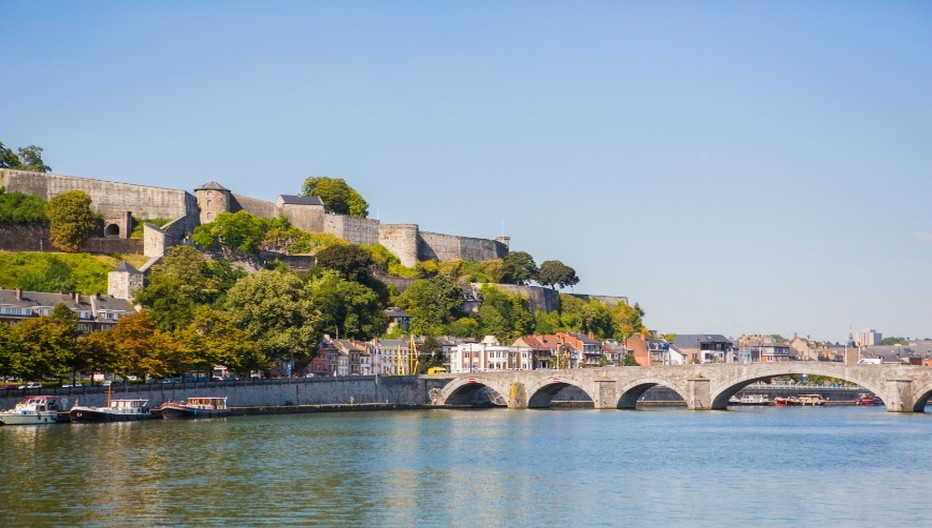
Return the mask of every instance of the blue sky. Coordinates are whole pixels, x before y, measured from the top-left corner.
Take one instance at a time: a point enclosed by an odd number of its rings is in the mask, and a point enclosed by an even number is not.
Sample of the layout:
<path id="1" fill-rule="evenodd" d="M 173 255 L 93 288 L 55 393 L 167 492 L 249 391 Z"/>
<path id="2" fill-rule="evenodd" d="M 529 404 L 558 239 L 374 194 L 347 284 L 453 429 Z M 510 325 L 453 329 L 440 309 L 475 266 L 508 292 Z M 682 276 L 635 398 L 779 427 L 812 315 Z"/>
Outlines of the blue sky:
<path id="1" fill-rule="evenodd" d="M 581 281 L 573 291 L 627 296 L 645 309 L 650 328 L 672 333 L 777 333 L 837 341 L 866 327 L 890 336 L 932 337 L 932 5 L 927 2 L 645 2 L 600 1 L 558 2 L 358 2 L 350 1 L 46 2 L 0 1 L 0 47 L 6 74 L 0 86 L 0 141 L 13 148 L 36 143 L 56 173 L 187 189 L 214 179 L 238 193 L 268 200 L 298 192 L 304 179 L 311 175 L 344 178 L 370 202 L 370 215 L 388 223 L 418 223 L 424 230 L 487 238 L 508 234 L 514 250 L 528 251 L 537 261 L 560 260 L 576 269 Z"/>

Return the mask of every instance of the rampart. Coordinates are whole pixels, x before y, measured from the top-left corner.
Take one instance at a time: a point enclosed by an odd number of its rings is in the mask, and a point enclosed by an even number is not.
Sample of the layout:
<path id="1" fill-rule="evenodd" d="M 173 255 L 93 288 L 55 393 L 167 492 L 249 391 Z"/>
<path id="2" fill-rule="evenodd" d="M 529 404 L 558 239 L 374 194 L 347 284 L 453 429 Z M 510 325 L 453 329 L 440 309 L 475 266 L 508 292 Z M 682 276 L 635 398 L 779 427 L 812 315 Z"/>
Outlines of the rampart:
<path id="1" fill-rule="evenodd" d="M 418 247 L 418 257 L 423 260 L 434 259 L 441 261 L 449 261 L 458 259 L 474 261 L 480 261 L 495 258 L 502 258 L 508 253 L 507 245 L 495 240 L 474 238 L 420 231 Z"/>
<path id="2" fill-rule="evenodd" d="M 379 243 L 380 224 L 378 220 L 341 215 L 335 215 L 329 214 L 324 216 L 323 221 L 323 231 L 354 244 L 365 245 L 371 245 Z"/>

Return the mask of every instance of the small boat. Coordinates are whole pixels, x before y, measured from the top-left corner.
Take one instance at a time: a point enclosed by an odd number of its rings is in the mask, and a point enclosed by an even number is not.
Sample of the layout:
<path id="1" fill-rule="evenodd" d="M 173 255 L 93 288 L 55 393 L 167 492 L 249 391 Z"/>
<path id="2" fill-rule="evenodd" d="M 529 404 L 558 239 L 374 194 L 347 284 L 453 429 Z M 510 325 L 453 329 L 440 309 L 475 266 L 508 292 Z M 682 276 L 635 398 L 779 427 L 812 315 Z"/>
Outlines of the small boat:
<path id="1" fill-rule="evenodd" d="M 74 405 L 69 414 L 72 422 L 109 422 L 146 420 L 152 418 L 152 411 L 147 405 L 149 400 L 143 399 L 115 399 L 109 400 L 106 407 L 97 407 Z"/>
<path id="2" fill-rule="evenodd" d="M 7 425 L 31 425 L 57 423 L 59 419 L 59 400 L 57 396 L 39 395 L 27 396 L 25 400 L 16 404 L 14 408 L 0 412 L 0 424 Z"/>
<path id="3" fill-rule="evenodd" d="M 774 397 L 773 402 L 774 406 L 780 407 L 793 406 L 797 406 L 801 405 L 800 399 L 794 396 L 790 396 L 786 397 Z"/>
<path id="4" fill-rule="evenodd" d="M 874 395 L 869 393 L 861 393 L 856 401 L 856 406 L 866 406 L 883 405 L 882 400 Z"/>
<path id="5" fill-rule="evenodd" d="M 230 414 L 231 410 L 227 405 L 227 397 L 189 397 L 187 400 L 179 402 L 166 402 L 162 404 L 160 408 L 163 419 L 201 418 L 211 418 L 224 417 Z"/>
<path id="6" fill-rule="evenodd" d="M 800 394 L 798 398 L 801 406 L 821 406 L 826 404 L 826 399 L 820 394 Z"/>
<path id="7" fill-rule="evenodd" d="M 729 400 L 729 405 L 744 406 L 767 406 L 772 405 L 768 395 L 764 394 L 745 394 L 740 397 L 734 396 Z"/>

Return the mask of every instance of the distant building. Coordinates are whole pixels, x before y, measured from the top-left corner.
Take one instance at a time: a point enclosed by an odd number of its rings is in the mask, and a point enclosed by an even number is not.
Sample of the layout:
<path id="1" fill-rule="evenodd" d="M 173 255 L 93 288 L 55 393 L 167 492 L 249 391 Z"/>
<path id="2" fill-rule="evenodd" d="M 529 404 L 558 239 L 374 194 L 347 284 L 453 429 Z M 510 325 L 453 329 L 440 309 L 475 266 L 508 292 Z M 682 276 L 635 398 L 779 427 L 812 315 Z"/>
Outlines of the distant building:
<path id="1" fill-rule="evenodd" d="M 883 339 L 882 334 L 872 329 L 865 329 L 857 333 L 857 344 L 862 347 L 878 345 Z"/>

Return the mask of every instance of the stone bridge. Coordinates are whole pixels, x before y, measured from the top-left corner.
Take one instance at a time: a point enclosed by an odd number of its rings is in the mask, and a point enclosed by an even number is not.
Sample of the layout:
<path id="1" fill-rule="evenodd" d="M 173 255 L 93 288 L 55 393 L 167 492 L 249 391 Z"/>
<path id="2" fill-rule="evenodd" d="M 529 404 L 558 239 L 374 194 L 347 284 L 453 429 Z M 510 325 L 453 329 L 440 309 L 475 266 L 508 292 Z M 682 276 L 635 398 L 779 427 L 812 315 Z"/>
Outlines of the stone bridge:
<path id="1" fill-rule="evenodd" d="M 691 410 L 725 410 L 730 397 L 749 384 L 768 380 L 773 377 L 795 374 L 817 375 L 844 380 L 858 385 L 880 397 L 890 412 L 922 412 L 932 393 L 932 368 L 901 365 L 847 365 L 825 362 L 776 362 L 772 363 L 715 364 L 638 367 L 609 367 L 585 369 L 492 371 L 453 375 L 439 393 L 438 403 L 453 404 L 465 401 L 476 392 L 487 388 L 502 397 L 510 409 L 548 408 L 555 394 L 569 386 L 577 387 L 589 396 L 597 409 L 634 409 L 639 398 L 647 390 L 656 385 L 667 387 L 677 392 Z"/>

